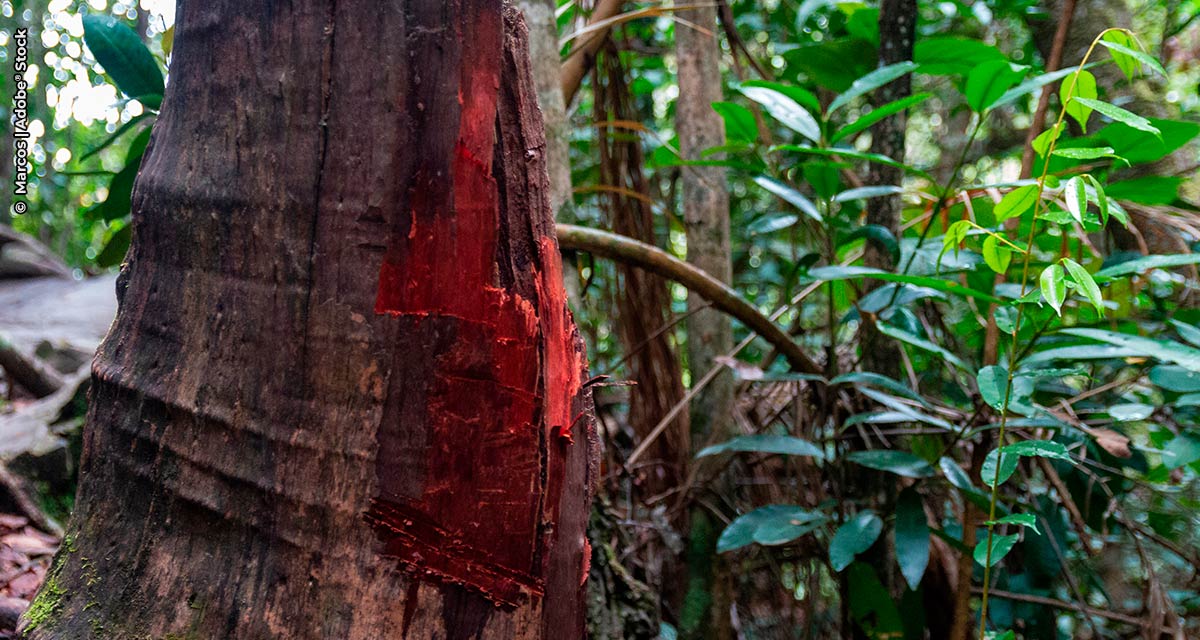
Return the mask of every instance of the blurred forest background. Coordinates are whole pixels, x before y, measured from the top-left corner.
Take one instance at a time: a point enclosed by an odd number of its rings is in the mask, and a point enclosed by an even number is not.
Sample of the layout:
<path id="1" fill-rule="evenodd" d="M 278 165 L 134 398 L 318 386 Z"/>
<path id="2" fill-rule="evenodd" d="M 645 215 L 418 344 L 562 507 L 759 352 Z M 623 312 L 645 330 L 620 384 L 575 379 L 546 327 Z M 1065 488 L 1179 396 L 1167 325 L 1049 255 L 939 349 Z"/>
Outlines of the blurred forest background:
<path id="1" fill-rule="evenodd" d="M 523 0 L 550 143 L 547 149 L 572 306 L 589 349 L 602 428 L 603 486 L 592 516 L 591 632 L 594 638 L 1183 638 L 1200 636 L 1200 282 L 1196 269 L 1200 227 L 1200 3 L 1196 0 L 974 0 L 944 1 L 726 0 L 676 4 L 611 0 Z M 11 37 L 18 27 L 30 30 L 32 193 L 26 215 L 11 216 L 12 164 L 0 165 L 5 198 L 0 217 L 0 472 L 7 516 L 0 516 L 0 627 L 12 624 L 41 580 L 70 507 L 88 360 L 112 316 L 114 276 L 130 241 L 129 210 L 134 180 L 168 77 L 175 7 L 167 0 L 0 0 L 0 53 L 6 89 L 12 86 Z M 4 147 L 12 147 L 11 113 L 4 110 Z"/>

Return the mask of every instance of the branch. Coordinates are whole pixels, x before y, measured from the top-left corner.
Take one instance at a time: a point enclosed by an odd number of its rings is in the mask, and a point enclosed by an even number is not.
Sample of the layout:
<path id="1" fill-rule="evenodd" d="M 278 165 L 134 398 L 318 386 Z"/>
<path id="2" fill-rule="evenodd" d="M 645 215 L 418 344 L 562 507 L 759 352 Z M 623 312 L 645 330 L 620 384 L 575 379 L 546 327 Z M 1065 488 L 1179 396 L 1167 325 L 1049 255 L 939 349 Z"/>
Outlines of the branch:
<path id="1" fill-rule="evenodd" d="M 591 67 L 597 52 L 605 41 L 614 23 L 610 19 L 617 15 L 623 4 L 623 0 L 599 0 L 589 18 L 588 25 L 598 27 L 590 31 L 586 40 L 571 50 L 562 65 L 561 74 L 561 81 L 564 104 L 569 106 L 582 83 L 583 78 Z"/>
<path id="2" fill-rule="evenodd" d="M 714 307 L 737 319 L 781 352 L 796 371 L 820 375 L 823 369 L 809 357 L 787 333 L 727 285 L 705 272 L 672 256 L 659 248 L 618 234 L 561 223 L 557 225 L 557 238 L 562 248 L 584 251 L 640 268 L 680 284 L 711 302 Z"/>
<path id="3" fill-rule="evenodd" d="M 991 596 L 1015 601 L 1041 605 L 1058 609 L 1076 612 L 1120 622 L 1141 628 L 1147 626 L 1147 621 L 1128 615 L 1112 611 L 1097 609 L 1069 602 L 1041 596 L 990 589 Z M 982 589 L 978 587 L 972 587 L 972 592 L 981 593 Z"/>

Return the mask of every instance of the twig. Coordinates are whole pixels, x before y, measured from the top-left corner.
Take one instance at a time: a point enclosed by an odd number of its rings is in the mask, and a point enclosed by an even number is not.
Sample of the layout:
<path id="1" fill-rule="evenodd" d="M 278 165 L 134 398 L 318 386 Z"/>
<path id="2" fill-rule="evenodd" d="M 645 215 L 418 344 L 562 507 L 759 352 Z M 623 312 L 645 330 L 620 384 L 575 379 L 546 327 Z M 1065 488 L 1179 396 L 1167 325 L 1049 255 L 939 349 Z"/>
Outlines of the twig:
<path id="1" fill-rule="evenodd" d="M 1011 592 L 1002 590 L 992 589 L 989 595 L 1004 599 L 1041 605 L 1103 618 L 1124 623 L 1141 628 L 1148 625 L 1147 621 L 1125 614 L 1088 607 L 1078 604 L 1041 596 Z M 982 593 L 982 587 L 972 587 L 972 593 Z"/>
<path id="2" fill-rule="evenodd" d="M 35 358 L 27 357 L 3 337 L 0 337 L 0 368 L 7 372 L 11 379 L 38 398 L 43 398 L 52 394 L 63 386 L 63 380 L 53 369 Z"/>
<path id="3" fill-rule="evenodd" d="M 560 247 L 588 252 L 641 268 L 679 283 L 712 303 L 714 307 L 736 318 L 782 353 L 794 369 L 803 373 L 820 374 L 822 370 L 785 331 L 724 283 L 705 272 L 672 256 L 659 248 L 618 234 L 561 223 L 556 226 Z"/>

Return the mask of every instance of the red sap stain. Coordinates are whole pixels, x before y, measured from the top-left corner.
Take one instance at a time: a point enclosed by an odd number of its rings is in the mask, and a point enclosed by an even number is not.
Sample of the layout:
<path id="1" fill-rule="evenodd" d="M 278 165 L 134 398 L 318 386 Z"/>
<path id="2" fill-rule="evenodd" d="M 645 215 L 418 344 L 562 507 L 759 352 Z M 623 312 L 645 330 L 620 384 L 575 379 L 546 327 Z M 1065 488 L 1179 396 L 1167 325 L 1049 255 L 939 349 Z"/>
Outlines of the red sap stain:
<path id="1" fill-rule="evenodd" d="M 402 334 L 428 340 L 396 358 L 421 361 L 414 367 L 428 378 L 404 382 L 414 393 L 393 399 L 380 427 L 379 492 L 366 516 L 382 541 L 382 553 L 415 575 L 479 590 L 496 604 L 515 605 L 526 597 L 543 595 L 544 547 L 551 538 L 548 524 L 556 521 L 563 470 L 563 444 L 569 444 L 572 424 L 572 399 L 580 390 L 583 362 L 576 348 L 554 238 L 541 237 L 532 269 L 537 298 L 535 302 L 496 286 L 496 249 L 499 236 L 500 197 L 493 170 L 501 45 L 500 11 L 475 10 L 463 16 L 458 132 L 450 158 L 424 150 L 410 190 L 410 227 L 394 235 L 380 270 L 375 313 L 395 317 Z"/>

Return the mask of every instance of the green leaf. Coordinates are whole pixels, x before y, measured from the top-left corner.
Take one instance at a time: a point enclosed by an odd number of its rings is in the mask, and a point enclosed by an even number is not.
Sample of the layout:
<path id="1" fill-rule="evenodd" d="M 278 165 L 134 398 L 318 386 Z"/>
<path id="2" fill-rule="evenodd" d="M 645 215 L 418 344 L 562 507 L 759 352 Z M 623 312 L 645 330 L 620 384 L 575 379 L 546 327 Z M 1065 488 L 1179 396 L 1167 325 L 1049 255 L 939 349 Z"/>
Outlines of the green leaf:
<path id="1" fill-rule="evenodd" d="M 805 109 L 793 99 L 778 91 L 759 86 L 749 86 L 743 85 L 738 89 L 745 96 L 763 106 L 771 116 L 789 128 L 813 142 L 820 142 L 821 138 L 820 126 L 816 119 Z"/>
<path id="2" fill-rule="evenodd" d="M 820 112 L 821 106 L 819 98 L 808 90 L 798 86 L 786 83 L 763 80 L 748 80 L 740 84 L 741 87 L 760 87 L 772 90 L 785 95 L 803 107 L 811 113 Z"/>
<path id="3" fill-rule="evenodd" d="M 1006 60 L 991 60 L 978 65 L 968 74 L 965 89 L 965 94 L 968 106 L 977 113 L 982 113 L 998 101 L 1006 92 L 1020 81 L 1025 75 L 1027 68 L 1014 65 Z"/>
<path id="4" fill-rule="evenodd" d="M 1123 31 L 1110 31 L 1101 40 L 1099 44 L 1108 48 L 1114 61 L 1128 79 L 1132 79 L 1135 73 L 1144 65 L 1152 69 L 1164 77 L 1168 76 L 1162 65 L 1157 59 L 1142 51 L 1132 48 L 1136 45 L 1136 41 Z"/>
<path id="5" fill-rule="evenodd" d="M 125 133 L 153 115 L 147 112 L 134 117 L 122 125 L 100 143 L 86 152 L 77 159 L 77 162 L 82 162 L 93 156 L 111 145 Z"/>
<path id="6" fill-rule="evenodd" d="M 1051 440 L 1024 440 L 1003 447 L 1004 455 L 1015 455 L 1025 457 L 1041 457 L 1061 460 L 1068 462 L 1073 462 L 1063 444 Z"/>
<path id="7" fill-rule="evenodd" d="M 984 524 L 991 525 L 1012 524 L 1033 529 L 1036 533 L 1041 534 L 1040 530 L 1037 525 L 1037 518 L 1036 514 L 1017 513 L 995 520 L 988 521 Z"/>
<path id="8" fill-rule="evenodd" d="M 1200 436 L 1190 432 L 1182 432 L 1173 439 L 1166 447 L 1163 454 L 1163 464 L 1171 470 L 1192 464 L 1200 460 Z"/>
<path id="9" fill-rule="evenodd" d="M 906 582 L 912 590 L 916 590 L 919 586 L 929 562 L 930 552 L 930 532 L 922 499 L 914 487 L 908 487 L 902 491 L 897 499 L 895 518 L 894 539 L 897 560 Z"/>
<path id="10" fill-rule="evenodd" d="M 894 264 L 899 264 L 901 255 L 899 243 L 891 231 L 882 225 L 868 224 L 856 229 L 840 242 L 839 246 L 844 245 L 859 239 L 866 238 L 882 246 L 890 255 Z M 847 191 L 842 194 L 851 193 Z"/>
<path id="11" fill-rule="evenodd" d="M 956 355 L 945 348 L 930 341 L 885 323 L 878 323 L 877 328 L 881 333 L 911 345 L 936 354 L 948 362 L 965 371 L 972 370 L 965 362 Z"/>
<path id="12" fill-rule="evenodd" d="M 802 212 L 818 222 L 822 221 L 822 217 L 816 206 L 805 196 L 797 190 L 789 185 L 770 177 L 760 175 L 753 178 L 755 183 L 794 206 Z"/>
<path id="13" fill-rule="evenodd" d="M 765 506 L 738 517 L 725 528 L 717 542 L 717 551 L 723 553 L 756 543 L 764 545 L 778 545 L 790 542 L 817 529 L 828 520 L 825 514 L 793 505 L 774 504 Z"/>
<path id="14" fill-rule="evenodd" d="M 1023 215 L 1027 211 L 1033 208 L 1038 199 L 1039 187 L 1034 184 L 1018 187 L 1007 193 L 995 207 L 994 212 L 997 223 L 1001 223 L 1009 219 Z"/>
<path id="15" fill-rule="evenodd" d="M 1086 70 L 1080 70 L 1076 76 L 1063 80 L 1060 86 L 1060 99 L 1065 108 L 1066 114 L 1076 120 L 1085 132 L 1088 120 L 1094 107 L 1084 101 L 1093 100 L 1097 97 L 1097 84 L 1094 76 Z"/>
<path id="16" fill-rule="evenodd" d="M 1008 382 L 1008 372 L 1006 368 L 996 365 L 990 365 L 979 370 L 976 379 L 981 396 L 988 405 L 997 410 L 1003 410 Z"/>
<path id="17" fill-rule="evenodd" d="M 820 281 L 832 281 L 863 278 L 868 278 L 891 282 L 905 283 L 929 288 L 959 296 L 973 298 L 999 304 L 1005 304 L 1004 300 L 987 293 L 965 287 L 958 281 L 922 276 L 908 276 L 863 266 L 830 266 L 811 269 L 807 275 L 807 280 Z"/>
<path id="18" fill-rule="evenodd" d="M 1053 156 L 1079 160 L 1090 160 L 1109 157 L 1116 157 L 1113 147 L 1081 148 L 1058 148 L 1053 152 Z"/>
<path id="19" fill-rule="evenodd" d="M 1124 403 L 1110 406 L 1108 409 L 1109 416 L 1114 420 L 1122 423 L 1140 421 L 1148 418 L 1154 413 L 1154 407 L 1149 405 L 1138 403 Z"/>
<path id="20" fill-rule="evenodd" d="M 993 449 L 986 457 L 980 472 L 981 479 L 987 487 L 994 487 L 1004 483 L 1012 476 L 1016 469 L 1019 461 L 1019 456 L 1004 452 L 1002 448 Z M 997 463 L 999 459 L 999 474 L 997 476 Z"/>
<path id="21" fill-rule="evenodd" d="M 1194 346 L 1200 346 L 1200 328 L 1172 319 L 1170 322 L 1182 338 Z"/>
<path id="22" fill-rule="evenodd" d="M 1153 357 L 1168 362 L 1172 362 L 1192 371 L 1200 372 L 1200 350 L 1185 345 L 1171 340 L 1146 338 L 1139 336 L 1098 329 L 1072 328 L 1062 330 L 1062 333 L 1091 339 L 1124 348 L 1139 355 Z"/>
<path id="23" fill-rule="evenodd" d="M 696 454 L 697 458 L 715 455 L 728 452 L 752 452 L 770 454 L 779 454 L 823 458 L 824 455 L 820 448 L 810 442 L 797 437 L 781 435 L 759 434 L 738 436 L 717 445 L 706 447 Z"/>
<path id="24" fill-rule="evenodd" d="M 1011 261 L 1012 251 L 1008 247 L 1000 245 L 996 235 L 990 233 L 983 243 L 982 252 L 985 262 L 993 271 L 999 274 L 1006 273 Z"/>
<path id="25" fill-rule="evenodd" d="M 1006 92 L 993 106 L 994 108 L 1011 103 L 1022 97 L 1026 96 L 1037 91 L 1043 87 L 1075 72 L 1078 67 L 1070 67 L 1064 69 L 1044 74 L 1031 79 Z"/>
<path id="26" fill-rule="evenodd" d="M 1100 213 L 1101 223 L 1107 225 L 1110 215 L 1109 201 L 1104 189 L 1099 180 L 1089 174 L 1084 176 L 1092 188 L 1091 192 L 1087 195 L 1096 203 Z"/>
<path id="27" fill-rule="evenodd" d="M 1091 274 L 1083 267 L 1074 261 L 1068 258 L 1063 258 L 1062 263 L 1065 267 L 1071 278 L 1077 284 L 1077 289 L 1081 291 L 1088 300 L 1096 309 L 1102 317 L 1105 310 L 1101 291 L 1094 280 Z"/>
<path id="28" fill-rule="evenodd" d="M 1040 134 L 1032 141 L 1031 146 L 1039 156 L 1045 157 L 1046 153 L 1053 142 L 1057 140 L 1065 129 L 1065 123 L 1057 123 Z"/>
<path id="29" fill-rule="evenodd" d="M 148 107 L 156 109 L 160 106 L 164 88 L 163 74 L 153 56 L 131 28 L 109 15 L 87 15 L 82 18 L 85 42 L 95 57 L 120 90 L 127 96 L 137 99 Z"/>
<path id="30" fill-rule="evenodd" d="M 1193 371 L 1174 365 L 1157 365 L 1149 371 L 1149 378 L 1152 383 L 1166 390 L 1178 393 L 1189 393 L 1200 392 L 1200 372 Z"/>
<path id="31" fill-rule="evenodd" d="M 974 551 L 974 558 L 976 562 L 983 566 L 994 566 L 1002 560 L 1012 549 L 1019 538 L 1019 534 L 1010 534 L 1001 536 L 992 536 L 990 561 L 989 563 L 988 546 L 989 539 L 986 537 L 978 543 Z"/>
<path id="32" fill-rule="evenodd" d="M 893 450 L 868 450 L 852 452 L 846 455 L 846 459 L 866 467 L 910 478 L 924 478 L 933 476 L 936 472 L 931 465 L 921 458 L 908 452 Z"/>
<path id="33" fill-rule="evenodd" d="M 914 48 L 913 60 L 920 65 L 920 73 L 930 75 L 966 75 L 978 65 L 991 60 L 1004 60 L 1004 54 L 997 48 L 972 38 L 933 36 L 917 38 Z"/>
<path id="34" fill-rule="evenodd" d="M 897 161 L 881 154 L 859 152 L 849 148 L 839 147 L 827 149 L 791 144 L 773 146 L 772 151 L 788 151 L 811 155 L 843 159 L 860 160 L 900 169 L 918 176 L 927 178 L 931 177 L 928 173 Z"/>
<path id="35" fill-rule="evenodd" d="M 907 386 L 889 377 L 877 373 L 867 372 L 850 372 L 837 376 L 829 381 L 830 386 L 845 384 L 868 385 L 880 387 L 904 397 L 915 401 L 927 407 L 930 406 L 926 400 Z"/>
<path id="36" fill-rule="evenodd" d="M 1111 183 L 1108 189 L 1108 195 L 1113 198 L 1149 205 L 1171 205 L 1177 200 L 1179 190 L 1184 181 L 1183 176 L 1165 176 L 1149 175 Z"/>
<path id="37" fill-rule="evenodd" d="M 753 114 L 750 110 L 743 106 L 732 102 L 714 102 L 711 107 L 722 117 L 724 124 L 726 139 L 733 141 L 755 142 L 758 138 L 758 131 Z"/>
<path id="38" fill-rule="evenodd" d="M 832 137 L 831 143 L 836 143 L 869 128 L 874 124 L 890 116 L 901 112 L 926 100 L 931 97 L 932 93 L 920 93 L 893 101 L 873 109 L 837 131 Z"/>
<path id="39" fill-rule="evenodd" d="M 1100 270 L 1094 275 L 1097 280 L 1109 280 L 1128 275 L 1140 273 L 1153 269 L 1164 268 L 1172 268 L 1200 263 L 1200 253 L 1192 254 L 1152 255 L 1122 262 Z"/>
<path id="40" fill-rule="evenodd" d="M 96 265 L 103 268 L 107 268 L 119 265 L 124 260 L 131 243 L 132 224 L 126 223 L 110 235 L 104 246 L 95 259 Z"/>
<path id="41" fill-rule="evenodd" d="M 1161 135 L 1160 130 L 1151 124 L 1149 120 L 1117 106 L 1091 98 L 1077 97 L 1072 101 L 1083 106 L 1096 111 L 1115 121 L 1139 130 L 1156 135 Z"/>
<path id="42" fill-rule="evenodd" d="M 837 202 L 845 202 L 881 197 L 903 193 L 904 189 L 896 185 L 874 185 L 855 188 L 844 191 L 835 195 L 833 199 Z"/>
<path id="43" fill-rule="evenodd" d="M 827 113 L 831 113 L 858 97 L 864 95 L 909 73 L 917 68 L 917 64 L 910 61 L 904 61 L 879 68 L 854 81 L 848 89 L 834 99 L 827 109 Z"/>
<path id="44" fill-rule="evenodd" d="M 1040 286 L 1043 297 L 1054 309 L 1059 316 L 1061 316 L 1061 308 L 1065 300 L 1066 288 L 1063 268 L 1057 264 L 1052 264 L 1043 270 L 1040 277 Z"/>
<path id="45" fill-rule="evenodd" d="M 883 525 L 882 521 L 873 511 L 865 510 L 860 512 L 838 528 L 830 544 L 829 551 L 831 563 L 835 571 L 840 572 L 850 565 L 856 556 L 870 548 L 878 538 L 882 531 Z"/>

